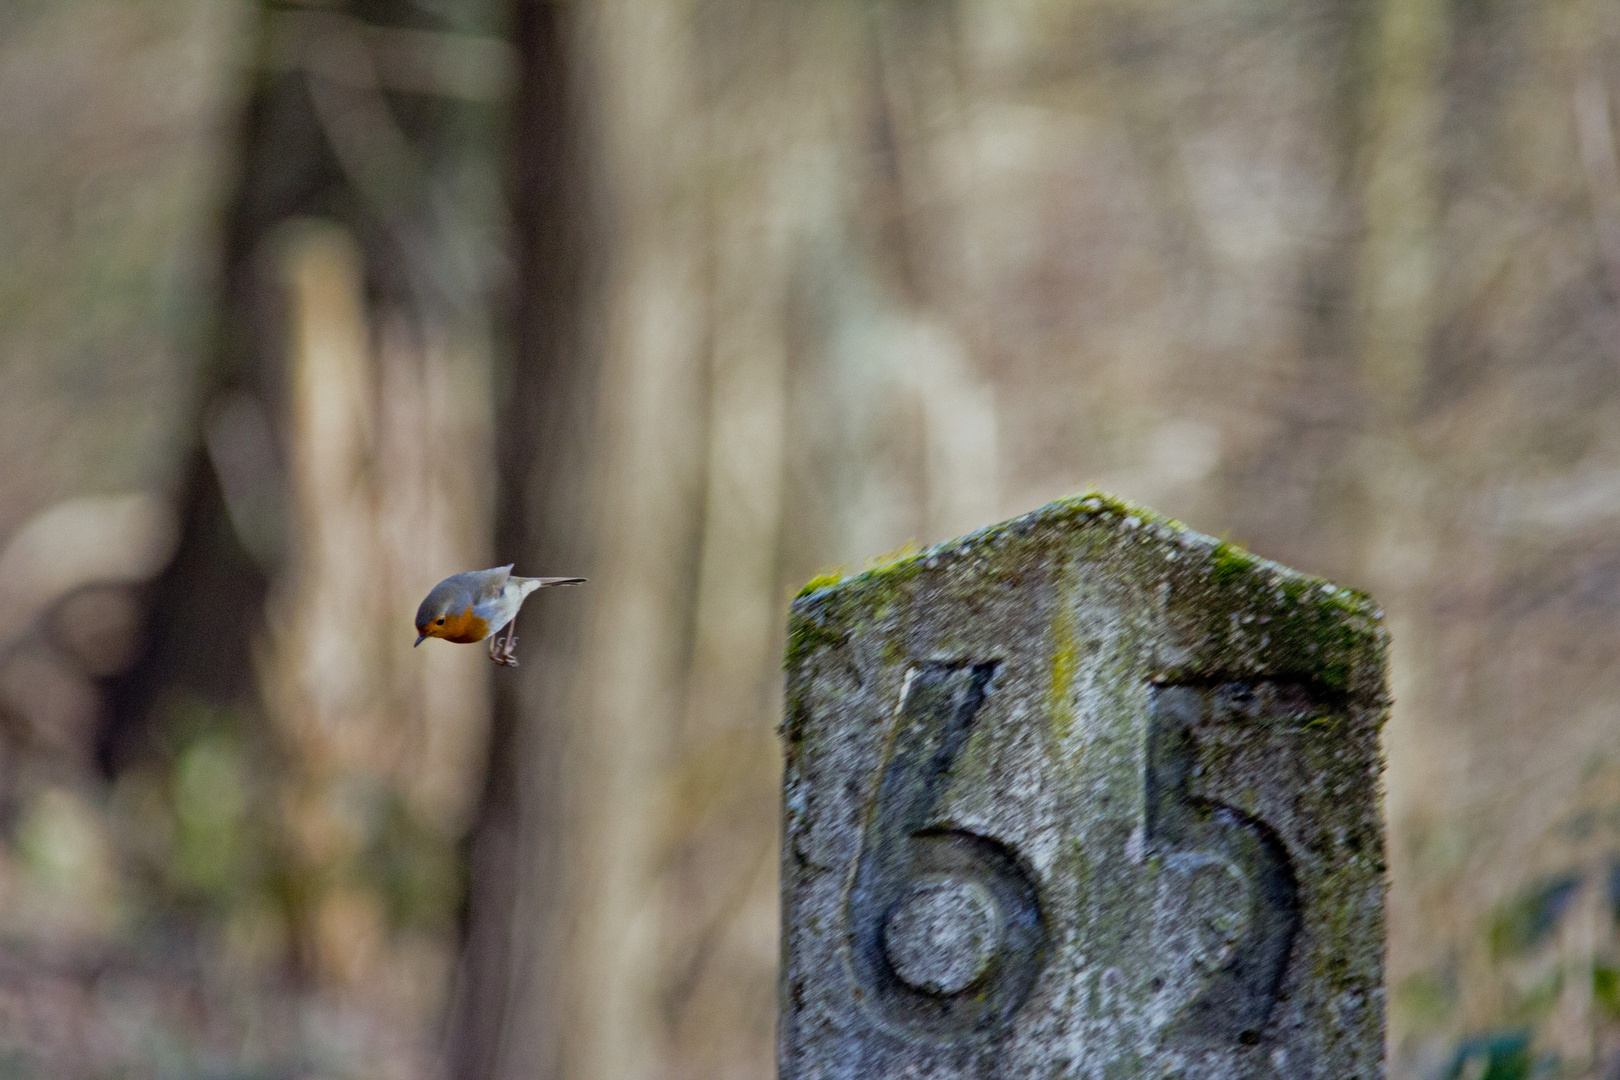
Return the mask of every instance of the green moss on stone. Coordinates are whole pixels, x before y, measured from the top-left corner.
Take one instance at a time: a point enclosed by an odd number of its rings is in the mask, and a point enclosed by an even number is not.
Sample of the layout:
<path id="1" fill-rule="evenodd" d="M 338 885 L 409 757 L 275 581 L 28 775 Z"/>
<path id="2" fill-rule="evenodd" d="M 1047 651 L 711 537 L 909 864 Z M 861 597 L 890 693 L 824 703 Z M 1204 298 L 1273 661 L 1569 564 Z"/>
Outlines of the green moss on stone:
<path id="1" fill-rule="evenodd" d="M 1094 490 L 1056 501 L 1031 513 L 920 551 L 907 546 L 876 559 L 861 573 L 845 577 L 840 570 L 824 571 L 805 584 L 793 602 L 796 614 L 845 612 L 865 622 L 888 620 L 914 577 L 964 555 L 976 561 L 976 579 L 1014 581 L 1064 560 L 1082 559 L 1110 563 L 1143 588 L 1158 586 L 1179 597 L 1172 605 L 1198 613 L 1205 658 L 1215 658 L 1221 671 L 1165 673 L 1178 676 L 1237 675 L 1252 669 L 1309 679 L 1330 694 L 1359 693 L 1375 685 L 1361 677 L 1382 661 L 1383 637 L 1378 609 L 1365 595 L 1283 567 L 1231 543 L 1199 535 L 1178 521 L 1122 499 Z M 1073 669 L 1061 656 L 1068 645 L 1054 632 L 1053 723 L 1062 727 L 1057 686 Z M 829 640 L 822 631 L 790 630 L 789 665 L 809 647 Z"/>
<path id="2" fill-rule="evenodd" d="M 786 648 L 784 655 L 784 669 L 791 669 L 818 648 L 840 644 L 844 640 L 845 634 L 826 619 L 803 613 L 795 612 L 789 623 Z"/>
<path id="3" fill-rule="evenodd" d="M 868 559 L 864 571 L 851 577 L 843 567 L 828 568 L 810 579 L 796 594 L 795 602 L 820 592 L 845 585 L 857 586 L 881 583 L 897 570 L 901 573 L 900 581 L 915 575 L 915 563 L 928 553 L 917 550 L 909 541 L 891 553 Z"/>
<path id="4" fill-rule="evenodd" d="M 1223 540 L 1216 547 L 1212 555 L 1213 568 L 1212 577 L 1216 585 L 1224 585 L 1236 580 L 1254 568 L 1259 562 L 1258 558 L 1243 548 Z"/>

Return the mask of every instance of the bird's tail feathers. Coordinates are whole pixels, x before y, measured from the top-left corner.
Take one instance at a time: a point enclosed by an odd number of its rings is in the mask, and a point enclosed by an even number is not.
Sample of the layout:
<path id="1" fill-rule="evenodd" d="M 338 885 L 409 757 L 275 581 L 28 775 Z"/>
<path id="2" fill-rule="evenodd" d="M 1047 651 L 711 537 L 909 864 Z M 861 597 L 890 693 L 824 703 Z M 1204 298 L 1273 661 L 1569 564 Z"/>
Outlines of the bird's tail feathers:
<path id="1" fill-rule="evenodd" d="M 524 597 L 540 588 L 584 583 L 587 579 L 580 577 L 520 577 L 515 575 L 510 579 L 521 584 Z"/>

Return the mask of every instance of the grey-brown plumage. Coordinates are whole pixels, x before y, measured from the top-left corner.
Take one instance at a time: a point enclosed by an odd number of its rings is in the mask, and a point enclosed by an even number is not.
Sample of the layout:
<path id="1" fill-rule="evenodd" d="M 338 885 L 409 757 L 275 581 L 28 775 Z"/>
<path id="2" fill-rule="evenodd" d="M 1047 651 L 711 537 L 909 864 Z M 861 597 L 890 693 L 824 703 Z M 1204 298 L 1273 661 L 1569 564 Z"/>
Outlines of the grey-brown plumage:
<path id="1" fill-rule="evenodd" d="M 418 631 L 417 646 L 428 636 L 459 643 L 470 643 L 490 638 L 489 652 L 493 662 L 507 666 L 515 666 L 515 619 L 524 601 L 532 592 L 545 587 L 583 583 L 587 579 L 576 577 L 523 577 L 510 574 L 513 564 L 500 567 L 457 574 L 442 581 L 432 589 L 419 607 L 415 622 Z M 505 636 L 497 636 L 504 627 Z"/>

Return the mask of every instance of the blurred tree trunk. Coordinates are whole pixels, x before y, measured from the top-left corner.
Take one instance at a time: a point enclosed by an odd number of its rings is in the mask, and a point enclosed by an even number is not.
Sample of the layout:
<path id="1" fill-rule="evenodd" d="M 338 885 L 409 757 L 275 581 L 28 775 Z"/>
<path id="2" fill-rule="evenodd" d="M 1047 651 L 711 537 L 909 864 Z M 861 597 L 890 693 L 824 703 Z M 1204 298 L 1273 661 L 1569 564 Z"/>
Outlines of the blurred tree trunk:
<path id="1" fill-rule="evenodd" d="M 603 2 L 518 5 L 524 63 L 515 199 L 522 267 L 515 360 L 502 411 L 502 552 L 536 573 L 586 573 L 586 587 L 533 604 L 524 614 L 524 667 L 499 692 L 489 780 L 472 858 L 473 889 L 452 1046 L 458 1078 L 767 1076 L 774 1067 L 777 723 L 783 603 L 792 588 L 831 558 L 858 559 L 977 526 L 995 513 L 995 410 L 955 327 L 925 309 L 928 237 L 916 231 L 915 203 L 925 199 L 927 94 L 948 83 L 955 45 L 945 3 L 875 15 L 862 5 Z"/>
<path id="2" fill-rule="evenodd" d="M 507 352 L 498 368 L 496 551 L 526 574 L 596 572 L 587 546 L 589 443 L 597 361 L 583 335 L 587 253 L 594 213 L 582 127 L 587 114 L 578 97 L 576 4 L 517 0 L 511 34 L 520 56 L 511 125 L 510 204 L 517 277 L 507 313 Z M 460 1080 L 482 1080 L 507 1075 L 559 1077 L 561 1029 L 570 993 L 558 974 L 566 957 L 568 879 L 562 853 L 570 824 L 565 802 L 570 673 L 578 662 L 581 604 L 575 596 L 542 594 L 527 606 L 522 618 L 522 669 L 497 683 L 483 792 L 468 847 L 468 892 L 448 1043 L 449 1073 Z"/>
<path id="3" fill-rule="evenodd" d="M 1363 118 L 1353 150 L 1358 185 L 1354 193 L 1364 228 L 1347 255 L 1354 260 L 1355 391 L 1364 411 L 1353 459 L 1359 472 L 1360 582 L 1384 603 L 1390 635 L 1401 642 L 1392 671 L 1392 690 L 1401 705 L 1382 734 L 1388 761 L 1386 819 L 1400 823 L 1428 813 L 1435 794 L 1455 786 L 1459 749 L 1431 719 L 1435 705 L 1431 688 L 1415 684 L 1411 673 L 1434 664 L 1433 584 L 1441 556 L 1436 517 L 1455 513 L 1445 481 L 1417 431 L 1430 378 L 1438 318 L 1442 159 L 1438 149 L 1446 94 L 1451 6 L 1441 0 L 1392 1 L 1371 8 L 1354 100 Z M 1389 982 L 1397 986 L 1431 954 L 1436 938 L 1411 906 L 1417 890 L 1396 890 L 1392 896 Z M 1400 1046 L 1409 1035 L 1409 1018 L 1398 1008 L 1391 1017 L 1389 1045 Z"/>
<path id="4" fill-rule="evenodd" d="M 458 887 L 454 846 L 470 821 L 487 714 L 487 662 L 473 650 L 409 649 L 415 605 L 437 579 L 487 560 L 491 467 L 488 275 L 500 265 L 499 214 L 485 193 L 511 54 L 479 0 L 427 8 L 406 0 L 313 6 L 268 0 L 258 6 L 252 78 L 238 139 L 235 187 L 225 226 L 217 336 L 202 372 L 179 555 L 154 587 L 146 655 L 120 683 L 97 749 L 108 774 L 142 773 L 166 794 L 191 747 L 213 739 L 242 761 L 246 824 L 221 842 L 239 865 L 187 900 L 222 919 L 268 919 L 286 989 L 370 1014 L 376 1023 L 367 1056 L 409 1076 L 433 1073 L 439 1051 L 430 1034 L 448 988 Z M 295 1058 L 309 1051 L 294 1044 L 275 1051 Z"/>

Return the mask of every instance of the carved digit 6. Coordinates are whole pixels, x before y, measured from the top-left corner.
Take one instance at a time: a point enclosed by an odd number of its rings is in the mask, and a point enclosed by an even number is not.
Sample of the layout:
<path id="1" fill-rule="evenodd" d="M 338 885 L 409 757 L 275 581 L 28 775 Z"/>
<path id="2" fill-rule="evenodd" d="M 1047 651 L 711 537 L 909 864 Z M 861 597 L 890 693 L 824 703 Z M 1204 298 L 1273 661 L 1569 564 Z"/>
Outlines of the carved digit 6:
<path id="1" fill-rule="evenodd" d="M 890 1027 L 939 1043 L 963 1042 L 992 1034 L 1010 1019 L 1026 998 L 1044 957 L 1046 931 L 1034 883 L 1010 851 L 996 840 L 945 826 L 934 816 L 986 695 L 997 664 L 928 664 L 909 671 L 901 696 L 894 739 L 865 831 L 848 903 L 848 932 L 852 966 L 865 1000 Z"/>
<path id="2" fill-rule="evenodd" d="M 1156 850 L 1188 866 L 1220 864 L 1248 886 L 1247 922 L 1225 961 L 1182 1008 L 1167 1033 L 1170 1037 L 1254 1045 L 1278 996 L 1300 917 L 1297 886 L 1284 846 L 1274 832 L 1260 821 L 1231 806 L 1191 795 L 1189 780 L 1196 749 L 1192 730 L 1203 715 L 1204 696 L 1193 687 L 1156 687 L 1148 734 L 1146 788 L 1146 836 Z"/>

